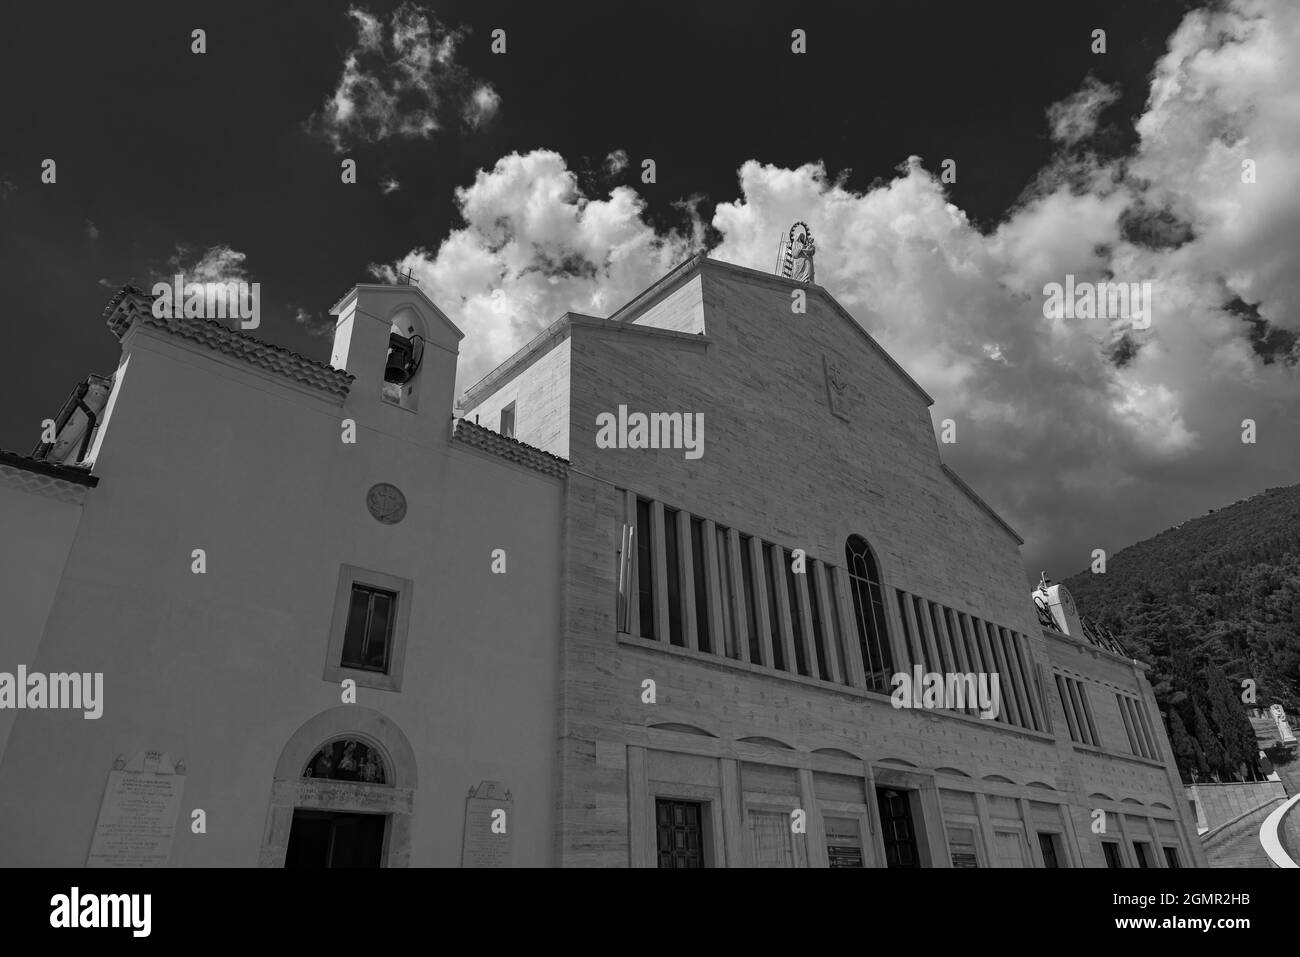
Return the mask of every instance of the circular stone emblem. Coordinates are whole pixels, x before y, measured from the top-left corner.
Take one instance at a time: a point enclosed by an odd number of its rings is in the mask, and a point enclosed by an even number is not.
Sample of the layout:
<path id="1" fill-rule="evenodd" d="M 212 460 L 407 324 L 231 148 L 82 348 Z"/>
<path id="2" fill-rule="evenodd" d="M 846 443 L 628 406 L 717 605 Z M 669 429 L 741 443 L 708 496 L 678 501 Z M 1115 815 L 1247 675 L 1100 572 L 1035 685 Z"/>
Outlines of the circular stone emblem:
<path id="1" fill-rule="evenodd" d="M 404 495 L 396 486 L 386 483 L 380 483 L 371 487 L 367 494 L 366 502 L 370 514 L 381 523 L 390 525 L 400 522 L 406 514 L 407 504 Z"/>

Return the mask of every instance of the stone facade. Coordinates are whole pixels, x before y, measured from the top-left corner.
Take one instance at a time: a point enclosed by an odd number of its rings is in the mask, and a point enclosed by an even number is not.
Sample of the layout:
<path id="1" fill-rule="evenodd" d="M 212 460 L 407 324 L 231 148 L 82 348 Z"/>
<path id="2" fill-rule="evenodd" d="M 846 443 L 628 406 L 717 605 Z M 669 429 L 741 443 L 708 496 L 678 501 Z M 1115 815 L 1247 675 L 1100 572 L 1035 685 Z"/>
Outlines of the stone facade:
<path id="1" fill-rule="evenodd" d="M 804 811 L 807 833 L 792 839 L 787 861 L 813 867 L 829 863 L 827 819 L 858 821 L 867 864 L 885 861 L 875 788 L 894 787 L 910 800 L 921 864 L 947 867 L 967 834 L 977 864 L 1044 866 L 1043 833 L 1063 866 L 1105 866 L 1102 840 L 1114 841 L 1125 866 L 1139 866 L 1138 843 L 1149 866 L 1166 866 L 1165 846 L 1187 867 L 1202 863 L 1150 688 L 1139 664 L 1041 625 L 1028 598 L 1017 536 L 941 464 L 925 393 L 820 288 L 809 289 L 806 315 L 791 313 L 792 282 L 699 258 L 684 265 L 606 322 L 567 319 L 550 341 L 567 345 L 570 477 L 566 488 L 557 854 L 565 866 L 655 866 L 657 802 L 673 800 L 700 806 L 706 865 L 755 865 L 757 821 Z M 977 618 L 1021 637 L 1030 685 L 1020 703 L 1031 727 L 1016 727 L 959 714 L 894 709 L 887 696 L 852 684 L 863 672 L 849 629 L 840 626 L 836 681 L 770 667 L 770 653 L 699 651 L 690 587 L 681 587 L 684 638 L 679 644 L 642 637 L 635 616 L 619 627 L 620 548 L 638 498 L 652 502 L 657 625 L 666 621 L 664 523 L 678 522 L 685 542 L 691 517 L 781 549 L 803 548 L 822 585 L 802 585 L 795 600 L 768 593 L 760 601 L 781 603 L 780 636 L 765 626 L 762 641 L 790 641 L 791 616 L 806 623 L 817 586 L 847 623 L 853 614 L 844 590 L 845 542 L 853 534 L 867 539 L 879 563 L 896 663 L 907 664 L 905 628 L 943 646 L 956 640 L 895 601 L 901 593 L 954 613 L 948 624 Z M 704 414 L 704 455 L 691 461 L 678 449 L 599 448 L 596 417 L 619 409 Z M 1053 677 L 1058 670 L 1085 683 L 1096 745 L 1074 744 Z M 1156 753 L 1134 754 L 1117 692 L 1140 702 Z M 556 366 L 532 356 L 495 374 L 519 396 Z M 842 418 L 830 410 L 825 368 L 828 357 L 849 373 Z M 466 415 L 498 406 L 492 388 L 476 387 L 466 399 Z M 735 563 L 720 574 L 741 594 L 742 577 Z M 654 681 L 654 704 L 645 700 L 646 681 Z"/>

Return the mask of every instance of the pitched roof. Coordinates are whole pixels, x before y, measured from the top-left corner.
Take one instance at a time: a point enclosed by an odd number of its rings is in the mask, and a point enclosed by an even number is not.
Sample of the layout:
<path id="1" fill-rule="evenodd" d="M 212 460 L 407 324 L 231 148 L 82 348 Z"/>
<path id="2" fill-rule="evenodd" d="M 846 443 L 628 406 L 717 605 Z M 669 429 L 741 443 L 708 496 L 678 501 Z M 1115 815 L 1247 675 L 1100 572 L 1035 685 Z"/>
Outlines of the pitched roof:
<path id="1" fill-rule="evenodd" d="M 346 397 L 354 377 L 346 372 L 230 328 L 214 320 L 177 316 L 158 318 L 153 313 L 154 296 L 132 286 L 124 286 L 109 303 L 103 313 L 109 328 L 120 341 L 134 322 L 163 330 L 198 343 L 219 352 L 341 398 Z"/>
<path id="2" fill-rule="evenodd" d="M 461 418 L 456 420 L 452 438 L 466 445 L 546 474 L 561 478 L 567 477 L 569 461 L 513 439 L 503 436 L 495 431 Z"/>
<path id="3" fill-rule="evenodd" d="M 712 258 L 706 253 L 700 253 L 681 263 L 614 312 L 609 318 L 613 321 L 627 321 L 703 269 L 709 269 L 732 274 L 748 282 L 758 282 L 786 289 L 804 288 L 819 296 L 860 335 L 864 338 L 909 387 L 925 400 L 927 407 L 933 405 L 934 400 L 888 352 L 823 286 L 805 283 L 759 270 Z"/>

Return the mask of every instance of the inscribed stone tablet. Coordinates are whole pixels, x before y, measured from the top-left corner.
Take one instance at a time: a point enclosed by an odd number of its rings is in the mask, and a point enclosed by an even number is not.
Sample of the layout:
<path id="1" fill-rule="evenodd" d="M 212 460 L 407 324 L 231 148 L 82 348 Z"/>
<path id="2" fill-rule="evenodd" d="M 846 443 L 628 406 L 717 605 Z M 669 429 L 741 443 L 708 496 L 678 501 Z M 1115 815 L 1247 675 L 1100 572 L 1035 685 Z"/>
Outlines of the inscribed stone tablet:
<path id="1" fill-rule="evenodd" d="M 510 867 L 513 829 L 513 805 L 510 792 L 499 782 L 484 781 L 476 788 L 472 788 L 466 802 L 462 867 L 473 868 Z"/>
<path id="2" fill-rule="evenodd" d="M 110 771 L 86 867 L 164 867 L 169 860 L 184 781 L 184 765 L 175 768 L 167 756 L 158 752 L 142 752 L 129 762 L 119 759 Z"/>

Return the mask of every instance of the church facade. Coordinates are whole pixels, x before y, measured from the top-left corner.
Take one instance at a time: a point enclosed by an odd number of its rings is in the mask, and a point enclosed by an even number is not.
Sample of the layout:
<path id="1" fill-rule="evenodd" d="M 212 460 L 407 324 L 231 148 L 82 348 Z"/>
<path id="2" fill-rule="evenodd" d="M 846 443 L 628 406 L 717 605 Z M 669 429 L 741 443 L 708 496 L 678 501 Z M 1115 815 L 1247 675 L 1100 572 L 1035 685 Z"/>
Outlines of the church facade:
<path id="1" fill-rule="evenodd" d="M 0 864 L 63 865 L 140 860 L 174 866 L 436 866 L 1185 867 L 1205 864 L 1144 668 L 1080 616 L 1060 585 L 1027 596 L 1018 535 L 940 459 L 926 393 L 821 287 L 697 256 L 607 318 L 567 314 L 452 404 L 460 330 L 415 286 L 357 286 L 340 303 L 331 364 L 316 363 L 203 319 L 157 318 L 147 295 L 124 289 L 105 313 L 123 348 L 116 374 L 80 386 L 35 454 L 0 456 L 5 604 L 16 609 L 0 672 L 103 674 L 102 715 L 37 708 L 0 710 Z M 115 834 L 123 775 L 166 777 L 175 821 L 151 852 Z"/>

